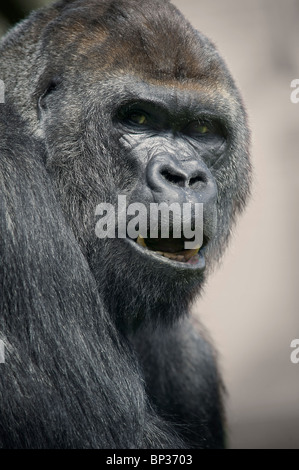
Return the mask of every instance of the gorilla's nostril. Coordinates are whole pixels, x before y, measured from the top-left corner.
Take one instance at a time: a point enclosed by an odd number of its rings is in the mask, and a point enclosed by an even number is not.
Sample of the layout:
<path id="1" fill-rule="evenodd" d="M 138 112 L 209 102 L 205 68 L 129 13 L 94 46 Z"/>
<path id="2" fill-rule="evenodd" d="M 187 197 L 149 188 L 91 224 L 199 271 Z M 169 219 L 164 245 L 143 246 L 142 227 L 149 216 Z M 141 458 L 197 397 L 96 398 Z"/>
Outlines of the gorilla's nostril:
<path id="1" fill-rule="evenodd" d="M 189 180 L 189 187 L 195 189 L 202 183 L 207 183 L 207 178 L 205 174 L 198 174 L 197 176 L 193 177 Z"/>
<path id="2" fill-rule="evenodd" d="M 186 183 L 186 179 L 184 176 L 170 172 L 169 170 L 163 170 L 161 173 L 161 174 L 167 181 L 180 187 L 184 187 Z"/>

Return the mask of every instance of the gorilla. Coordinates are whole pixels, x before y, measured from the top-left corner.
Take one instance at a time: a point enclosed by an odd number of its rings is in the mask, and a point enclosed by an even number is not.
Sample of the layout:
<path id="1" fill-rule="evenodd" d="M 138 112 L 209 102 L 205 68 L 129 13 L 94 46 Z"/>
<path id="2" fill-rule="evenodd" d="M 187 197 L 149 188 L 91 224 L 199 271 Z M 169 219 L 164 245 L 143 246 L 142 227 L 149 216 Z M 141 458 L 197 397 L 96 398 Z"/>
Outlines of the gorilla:
<path id="1" fill-rule="evenodd" d="M 251 168 L 249 153 L 250 137 L 244 105 L 229 71 L 211 41 L 195 30 L 168 0 L 62 0 L 36 12 L 10 30 L 0 43 L 0 78 L 5 85 L 5 103 L 0 105 L 0 287 L 0 338 L 5 349 L 5 363 L 0 364 L 0 448 L 44 448 L 163 449 L 223 448 L 226 444 L 224 388 L 217 364 L 217 355 L 198 319 L 192 317 L 190 307 L 204 287 L 207 276 L 223 254 L 236 218 L 244 207 L 250 192 Z M 154 203 L 203 204 L 203 232 L 201 248 L 185 249 L 186 236 L 174 237 L 172 217 L 169 238 L 160 236 L 164 219 L 158 215 L 158 236 L 98 237 L 95 228 L 99 220 L 98 205 L 104 203 L 116 207 L 119 195 L 126 196 L 127 207 L 137 202 L 148 208 Z M 190 210 L 189 223 L 195 228 L 195 212 Z"/>

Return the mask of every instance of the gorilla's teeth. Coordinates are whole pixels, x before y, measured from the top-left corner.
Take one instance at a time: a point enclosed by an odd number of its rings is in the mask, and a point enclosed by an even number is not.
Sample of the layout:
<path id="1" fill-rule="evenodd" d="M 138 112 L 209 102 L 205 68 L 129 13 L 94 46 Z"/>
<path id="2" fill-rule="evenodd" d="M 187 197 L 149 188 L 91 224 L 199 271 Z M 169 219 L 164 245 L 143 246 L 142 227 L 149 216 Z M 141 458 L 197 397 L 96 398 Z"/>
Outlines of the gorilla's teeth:
<path id="1" fill-rule="evenodd" d="M 173 260 L 177 260 L 177 254 L 175 253 L 171 253 L 163 252 L 163 256 Z"/>
<path id="2" fill-rule="evenodd" d="M 145 243 L 144 238 L 139 235 L 137 239 L 137 244 L 138 244 L 143 247 L 146 248 L 147 248 L 147 247 Z"/>
<path id="3" fill-rule="evenodd" d="M 188 250 L 186 250 L 174 253 L 169 253 L 165 252 L 161 253 L 164 254 L 162 255 L 170 259 L 183 262 L 185 261 L 186 262 L 188 261 L 199 252 L 199 247 L 198 249 Z"/>

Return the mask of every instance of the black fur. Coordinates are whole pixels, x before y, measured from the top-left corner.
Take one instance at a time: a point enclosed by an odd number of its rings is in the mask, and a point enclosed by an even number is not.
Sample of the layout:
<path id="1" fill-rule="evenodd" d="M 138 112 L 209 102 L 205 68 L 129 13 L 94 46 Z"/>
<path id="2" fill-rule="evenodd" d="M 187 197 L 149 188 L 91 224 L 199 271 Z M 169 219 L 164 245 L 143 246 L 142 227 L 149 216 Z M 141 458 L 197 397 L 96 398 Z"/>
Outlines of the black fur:
<path id="1" fill-rule="evenodd" d="M 0 448 L 223 448 L 225 438 L 221 383 L 213 350 L 197 322 L 188 315 L 191 303 L 200 292 L 211 267 L 223 253 L 236 215 L 245 205 L 250 187 L 249 134 L 241 98 L 227 69 L 211 42 L 196 31 L 168 1 L 150 0 L 76 0 L 60 2 L 33 14 L 9 33 L 0 44 L 0 77 L 6 84 L 6 103 L 0 106 L 0 229 L 0 337 L 5 343 L 6 363 L 0 365 Z M 218 198 L 209 200 L 204 221 L 206 242 L 206 270 L 190 270 L 143 258 L 133 245 L 122 239 L 98 239 L 95 234 L 95 208 L 101 201 L 116 203 L 118 194 L 127 195 L 129 202 L 139 201 L 149 205 L 153 196 L 147 184 L 148 163 L 162 147 L 168 158 L 197 159 L 201 173 L 217 188 Z M 133 129 L 123 116 L 124 109 L 145 101 L 157 118 L 179 131 L 174 140 L 162 125 L 158 129 Z M 214 140 L 198 140 L 184 134 L 182 126 L 202 115 L 203 111 L 218 126 Z M 201 190 L 192 192 L 201 201 Z"/>

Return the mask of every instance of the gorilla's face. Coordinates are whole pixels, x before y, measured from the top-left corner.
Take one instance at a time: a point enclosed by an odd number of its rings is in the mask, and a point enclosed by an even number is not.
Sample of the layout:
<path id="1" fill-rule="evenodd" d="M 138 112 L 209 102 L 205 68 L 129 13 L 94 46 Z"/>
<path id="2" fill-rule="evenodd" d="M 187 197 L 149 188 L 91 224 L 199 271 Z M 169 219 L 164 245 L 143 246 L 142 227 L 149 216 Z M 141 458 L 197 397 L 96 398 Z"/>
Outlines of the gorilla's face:
<path id="1" fill-rule="evenodd" d="M 135 256 L 142 256 L 145 263 L 151 262 L 161 269 L 163 265 L 169 270 L 202 271 L 205 267 L 205 251 L 216 232 L 216 219 L 217 183 L 210 169 L 224 153 L 226 144 L 225 132 L 220 122 L 211 110 L 201 108 L 198 97 L 189 91 L 151 85 L 140 84 L 133 97 L 120 103 L 114 121 L 119 137 L 119 144 L 124 157 L 129 156 L 136 164 L 136 171 L 132 179 L 134 184 L 129 196 L 129 202 L 144 203 L 147 209 L 152 208 L 151 204 L 178 204 L 180 211 L 172 214 L 169 235 L 163 237 L 163 230 L 169 221 L 162 217 L 159 224 L 154 212 L 151 220 L 148 216 L 148 227 L 157 226 L 156 238 L 149 235 L 144 239 L 139 233 L 137 239 L 131 236 L 132 245 L 136 252 Z M 175 217 L 179 218 L 179 228 L 181 228 L 181 219 L 187 227 L 194 228 L 195 239 L 202 227 L 197 222 L 194 211 L 195 204 L 203 204 L 204 209 L 203 220 L 203 234 L 199 244 L 194 243 L 195 248 L 186 249 L 185 227 L 173 236 L 176 221 Z M 186 209 L 190 203 L 189 213 Z"/>
<path id="2" fill-rule="evenodd" d="M 61 31 L 54 21 L 51 29 L 51 40 L 43 52 L 44 70 L 38 79 L 35 95 L 38 99 L 39 116 L 38 131 L 47 147 L 47 167 L 52 177 L 68 222 L 72 227 L 110 310 L 127 319 L 160 316 L 164 310 L 166 320 L 174 318 L 169 309 L 182 313 L 204 282 L 206 268 L 222 254 L 236 213 L 245 203 L 249 186 L 248 134 L 244 109 L 229 73 L 212 45 L 185 23 L 180 15 L 175 28 L 165 20 L 163 33 L 152 35 L 151 31 L 161 19 L 152 16 L 152 26 L 133 32 L 139 22 L 131 19 L 141 11 L 130 12 L 126 21 L 133 23 L 125 28 L 123 16 L 114 11 L 112 25 L 105 16 L 105 29 L 98 21 L 89 22 L 81 12 L 78 17 L 74 12 L 67 19 L 68 11 L 66 7 L 65 30 Z M 126 196 L 126 208 L 137 203 L 145 208 L 147 234 L 128 231 L 128 223 L 133 217 L 133 211 L 127 215 L 125 236 L 118 237 L 119 220 L 117 210 L 118 196 Z M 97 238 L 95 230 L 97 222 L 96 207 L 101 203 L 108 203 L 115 207 L 115 238 Z M 157 215 L 149 216 L 152 205 L 179 204 L 182 215 L 170 213 L 168 237 L 163 236 L 165 217 Z M 203 234 L 197 247 L 185 249 L 189 237 L 196 238 L 198 229 L 195 208 L 196 204 L 203 204 Z M 178 239 L 175 229 L 178 216 L 180 226 L 187 223 L 192 233 L 188 238 L 183 229 Z M 165 44 L 167 28 L 174 45 L 171 49 Z M 101 15 L 101 7 L 94 6 L 95 14 Z M 155 237 L 151 233 L 152 225 L 156 228 Z M 188 204 L 191 208 L 188 213 L 183 210 Z"/>

